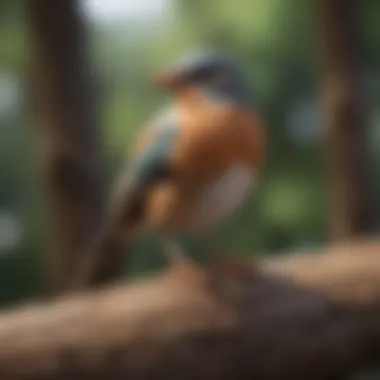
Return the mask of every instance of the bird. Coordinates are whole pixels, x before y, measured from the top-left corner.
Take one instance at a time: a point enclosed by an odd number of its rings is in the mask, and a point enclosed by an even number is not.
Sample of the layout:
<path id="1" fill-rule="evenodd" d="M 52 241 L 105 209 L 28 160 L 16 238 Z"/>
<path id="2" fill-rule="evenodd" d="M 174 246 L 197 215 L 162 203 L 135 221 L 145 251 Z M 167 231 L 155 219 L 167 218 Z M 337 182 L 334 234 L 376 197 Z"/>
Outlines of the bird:
<path id="1" fill-rule="evenodd" d="M 215 241 L 212 235 L 217 226 L 232 217 L 238 208 L 244 204 L 257 184 L 265 156 L 265 129 L 244 71 L 236 60 L 218 51 L 202 50 L 187 54 L 166 69 L 158 72 L 154 79 L 154 84 L 159 90 L 168 94 L 172 100 L 146 124 L 136 138 L 114 185 L 104 225 L 96 244 L 98 252 L 108 248 L 111 242 L 123 242 L 126 256 L 135 237 L 150 231 L 156 234 L 165 253 L 172 261 L 192 255 L 185 253 L 180 241 L 184 237 L 199 242 L 204 246 Z"/>

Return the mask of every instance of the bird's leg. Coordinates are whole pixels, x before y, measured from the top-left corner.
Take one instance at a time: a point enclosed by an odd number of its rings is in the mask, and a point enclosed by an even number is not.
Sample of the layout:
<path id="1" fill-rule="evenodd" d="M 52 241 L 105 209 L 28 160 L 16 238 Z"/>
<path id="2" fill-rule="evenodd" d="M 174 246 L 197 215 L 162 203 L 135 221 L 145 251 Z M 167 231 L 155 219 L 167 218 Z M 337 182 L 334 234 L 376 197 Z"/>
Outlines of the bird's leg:
<path id="1" fill-rule="evenodd" d="M 216 240 L 212 234 L 203 234 L 199 237 L 205 246 L 208 252 L 208 256 L 209 272 L 215 288 L 220 290 L 237 291 L 241 291 L 241 285 L 244 284 L 247 279 L 252 279 L 252 276 L 256 273 L 255 268 L 250 261 L 245 260 L 241 258 L 229 256 L 216 242 Z"/>
<path id="2" fill-rule="evenodd" d="M 200 235 L 199 234 L 198 238 L 202 245 L 206 248 L 207 254 L 207 258 L 210 265 L 216 264 L 223 254 L 221 249 L 216 242 L 215 238 L 209 233 L 204 233 Z"/>
<path id="3" fill-rule="evenodd" d="M 167 237 L 165 237 L 161 239 L 161 243 L 166 259 L 172 264 L 176 264 L 190 261 L 189 259 L 182 248 L 179 243 L 172 239 Z"/>

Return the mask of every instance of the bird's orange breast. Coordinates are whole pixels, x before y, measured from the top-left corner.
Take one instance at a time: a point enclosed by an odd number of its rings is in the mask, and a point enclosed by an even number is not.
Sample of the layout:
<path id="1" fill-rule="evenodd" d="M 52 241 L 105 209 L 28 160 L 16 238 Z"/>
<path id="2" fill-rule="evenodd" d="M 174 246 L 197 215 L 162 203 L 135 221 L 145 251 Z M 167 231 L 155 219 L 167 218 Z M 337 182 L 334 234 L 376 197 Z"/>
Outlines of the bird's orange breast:
<path id="1" fill-rule="evenodd" d="M 264 130 L 256 113 L 249 109 L 220 105 L 202 97 L 195 93 L 179 102 L 179 109 L 182 127 L 177 146 L 174 152 L 172 161 L 175 172 L 186 182 L 195 183 L 211 181 L 218 178 L 227 169 L 232 165 L 244 165 L 256 172 L 260 169 L 263 161 L 265 144 L 264 139 Z"/>
<path id="2" fill-rule="evenodd" d="M 256 176 L 262 164 L 264 153 L 264 130 L 256 114 L 250 110 L 230 107 L 220 106 L 194 93 L 182 99 L 177 103 L 180 123 L 178 138 L 171 157 L 171 167 L 173 171 L 173 177 L 170 181 L 159 184 L 151 191 L 147 200 L 147 217 L 152 225 L 168 228 L 175 228 L 186 225 L 204 190 L 218 182 L 234 167 L 247 169 L 252 172 L 252 177 Z"/>

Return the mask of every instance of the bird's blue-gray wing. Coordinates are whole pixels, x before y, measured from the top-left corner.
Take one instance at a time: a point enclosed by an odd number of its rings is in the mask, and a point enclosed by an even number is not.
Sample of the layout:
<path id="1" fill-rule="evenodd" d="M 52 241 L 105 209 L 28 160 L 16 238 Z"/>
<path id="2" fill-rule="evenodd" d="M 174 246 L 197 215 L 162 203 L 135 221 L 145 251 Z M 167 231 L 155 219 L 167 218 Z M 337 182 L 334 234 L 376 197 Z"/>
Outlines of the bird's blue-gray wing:
<path id="1" fill-rule="evenodd" d="M 162 128 L 156 135 L 152 142 L 136 157 L 129 162 L 119 175 L 111 196 L 109 208 L 108 221 L 111 225 L 115 225 L 123 220 L 131 218 L 138 218 L 147 195 L 152 188 L 161 182 L 168 179 L 173 174 L 171 164 L 171 158 L 178 134 L 178 129 L 174 128 Z"/>

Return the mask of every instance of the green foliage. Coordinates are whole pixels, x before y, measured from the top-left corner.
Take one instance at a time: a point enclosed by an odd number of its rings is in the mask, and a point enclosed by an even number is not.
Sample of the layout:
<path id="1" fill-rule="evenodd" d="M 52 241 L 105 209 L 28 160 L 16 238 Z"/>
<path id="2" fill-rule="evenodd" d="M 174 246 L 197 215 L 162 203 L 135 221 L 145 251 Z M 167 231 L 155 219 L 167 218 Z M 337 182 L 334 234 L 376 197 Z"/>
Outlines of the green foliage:
<path id="1" fill-rule="evenodd" d="M 256 96 L 256 104 L 268 127 L 268 160 L 257 190 L 248 205 L 219 232 L 220 239 L 233 251 L 239 254 L 264 254 L 322 242 L 327 238 L 327 194 L 326 165 L 322 140 L 315 137 L 305 140 L 301 137 L 313 128 L 323 137 L 323 127 L 312 113 L 300 118 L 300 107 L 306 102 L 317 105 L 315 36 L 313 30 L 313 2 L 309 0 L 179 0 L 172 2 L 173 14 L 157 31 L 120 24 L 108 26 L 91 24 L 89 28 L 92 46 L 91 63 L 97 74 L 96 78 L 100 94 L 103 135 L 107 147 L 109 172 L 114 174 L 127 147 L 146 120 L 168 100 L 149 84 L 153 71 L 167 64 L 192 47 L 213 45 L 229 52 L 244 64 Z M 0 257 L 0 303 L 38 294 L 42 288 L 42 253 L 47 240 L 46 227 L 48 223 L 44 213 L 43 188 L 34 168 L 35 157 L 32 127 L 28 125 L 27 113 L 21 100 L 17 114 L 4 118 L 0 111 L 0 210 L 14 213 L 21 221 L 26 232 L 19 245 Z M 363 59 L 370 86 L 367 104 L 371 123 L 371 146 L 373 170 L 379 184 L 380 152 L 379 124 L 380 76 L 378 69 L 380 58 L 379 2 L 366 0 L 360 3 L 361 26 L 363 31 Z M 0 73 L 16 74 L 25 95 L 28 83 L 25 79 L 28 68 L 28 39 L 23 1 L 6 0 L 0 3 Z M 143 239 L 136 247 L 133 263 L 133 274 L 155 270 L 166 263 L 154 239 Z"/>

